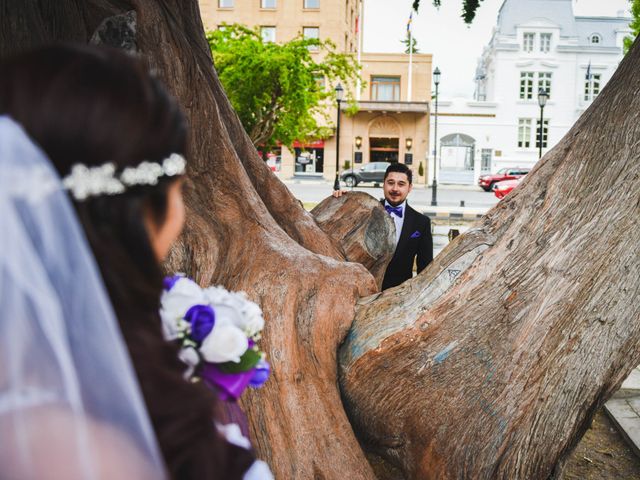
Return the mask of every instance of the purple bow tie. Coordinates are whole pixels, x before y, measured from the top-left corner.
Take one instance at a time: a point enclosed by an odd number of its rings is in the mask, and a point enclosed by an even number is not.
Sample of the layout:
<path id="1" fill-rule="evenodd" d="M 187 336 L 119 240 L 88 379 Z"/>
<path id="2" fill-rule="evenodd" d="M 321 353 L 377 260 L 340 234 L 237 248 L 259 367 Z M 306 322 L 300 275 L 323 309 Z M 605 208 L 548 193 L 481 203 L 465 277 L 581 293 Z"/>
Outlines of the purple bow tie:
<path id="1" fill-rule="evenodd" d="M 402 206 L 394 207 L 393 207 L 389 205 L 385 205 L 385 207 L 384 207 L 389 214 L 394 214 L 400 218 L 402 218 L 403 214 L 403 210 Z"/>

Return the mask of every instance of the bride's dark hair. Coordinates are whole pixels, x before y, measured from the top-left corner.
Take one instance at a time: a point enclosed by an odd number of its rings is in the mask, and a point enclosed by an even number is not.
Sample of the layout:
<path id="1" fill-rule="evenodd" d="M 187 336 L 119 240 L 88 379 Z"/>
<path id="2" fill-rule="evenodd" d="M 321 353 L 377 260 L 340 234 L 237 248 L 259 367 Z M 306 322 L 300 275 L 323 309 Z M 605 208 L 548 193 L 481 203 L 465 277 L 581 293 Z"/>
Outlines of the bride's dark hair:
<path id="1" fill-rule="evenodd" d="M 115 50 L 83 46 L 53 46 L 0 61 L 0 114 L 7 114 L 23 126 L 33 140 L 44 150 L 62 177 L 66 176 L 76 162 L 93 167 L 112 161 L 118 170 L 146 161 L 159 162 L 173 153 L 185 154 L 187 139 L 186 120 L 178 105 L 140 59 Z M 190 383 L 181 378 L 185 366 L 177 359 L 177 348 L 163 340 L 158 310 L 163 276 L 154 254 L 144 222 L 145 211 L 159 224 L 164 221 L 167 205 L 167 188 L 176 178 L 160 180 L 159 185 L 134 187 L 121 194 L 96 196 L 74 204 L 98 263 L 125 338 L 157 437 L 171 476 L 178 479 L 241 478 L 253 461 L 252 453 L 226 443 L 216 431 L 213 420 L 216 398 L 202 386 Z M 100 389 L 98 371 L 95 388 Z"/>

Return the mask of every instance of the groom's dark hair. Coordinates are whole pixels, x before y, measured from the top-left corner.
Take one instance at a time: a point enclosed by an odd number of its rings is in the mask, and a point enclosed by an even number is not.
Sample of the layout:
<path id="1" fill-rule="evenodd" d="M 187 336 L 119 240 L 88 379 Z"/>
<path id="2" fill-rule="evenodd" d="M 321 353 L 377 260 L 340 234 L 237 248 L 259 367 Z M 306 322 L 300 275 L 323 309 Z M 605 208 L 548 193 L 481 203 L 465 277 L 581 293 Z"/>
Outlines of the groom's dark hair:
<path id="1" fill-rule="evenodd" d="M 387 168 L 385 172 L 384 179 L 386 179 L 389 173 L 394 172 L 403 173 L 407 175 L 408 180 L 409 184 L 412 184 L 412 170 L 405 164 L 396 162 L 390 164 Z"/>

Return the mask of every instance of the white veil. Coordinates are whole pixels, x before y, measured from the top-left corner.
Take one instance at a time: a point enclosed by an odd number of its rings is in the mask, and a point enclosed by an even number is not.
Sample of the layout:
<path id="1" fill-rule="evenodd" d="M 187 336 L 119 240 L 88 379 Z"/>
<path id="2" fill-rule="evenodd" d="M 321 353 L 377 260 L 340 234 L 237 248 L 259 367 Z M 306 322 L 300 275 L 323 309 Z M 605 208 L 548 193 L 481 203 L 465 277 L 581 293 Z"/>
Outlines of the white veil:
<path id="1" fill-rule="evenodd" d="M 43 152 L 36 147 L 18 124 L 0 115 L 0 479 L 66 479 L 165 478 L 165 470 L 127 351 L 95 262 L 59 178 Z"/>

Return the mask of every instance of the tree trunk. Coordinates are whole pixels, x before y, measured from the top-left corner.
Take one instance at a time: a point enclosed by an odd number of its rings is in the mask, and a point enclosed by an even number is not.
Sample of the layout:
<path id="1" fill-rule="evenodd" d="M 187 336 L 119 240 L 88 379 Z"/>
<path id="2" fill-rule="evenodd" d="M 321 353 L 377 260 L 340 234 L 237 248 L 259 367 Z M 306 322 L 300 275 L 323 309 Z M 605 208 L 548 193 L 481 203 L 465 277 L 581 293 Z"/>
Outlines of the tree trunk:
<path id="1" fill-rule="evenodd" d="M 544 157 L 516 191 L 491 210 L 470 232 L 452 242 L 420 276 L 358 307 L 352 330 L 340 353 L 341 382 L 348 413 L 366 449 L 383 456 L 411 478 L 544 479 L 554 475 L 587 428 L 596 410 L 616 391 L 631 369 L 640 363 L 640 232 L 636 226 L 640 215 L 640 79 L 636 74 L 640 60 L 638 42 L 596 101 L 557 146 Z"/>
<path id="2" fill-rule="evenodd" d="M 638 192 L 640 85 L 633 68 L 640 63 L 637 44 L 589 111 L 514 193 L 491 211 L 472 232 L 457 239 L 418 278 L 376 297 L 375 278 L 361 265 L 343 261 L 357 258 L 377 276 L 385 263 L 385 249 L 371 248 L 371 238 L 388 236 L 388 223 L 376 216 L 374 203 L 357 224 L 336 199 L 318 211 L 320 226 L 260 159 L 227 100 L 212 67 L 196 0 L 61 0 L 49 9 L 45 4 L 0 0 L 0 54 L 59 40 L 89 41 L 107 17 L 136 10 L 136 43 L 182 103 L 192 125 L 186 228 L 167 268 L 187 272 L 203 285 L 214 283 L 245 291 L 263 307 L 267 321 L 262 344 L 273 366 L 273 377 L 259 390 L 248 392 L 244 402 L 258 455 L 267 460 L 278 478 L 374 478 L 343 408 L 337 384 L 337 349 L 357 316 L 341 355 L 342 388 L 351 418 L 366 449 L 383 455 L 413 478 L 546 478 L 574 446 L 595 410 L 639 361 L 638 291 L 640 240 L 631 222 L 638 217 Z M 117 43 L 117 32 L 99 37 Z"/>
<path id="3" fill-rule="evenodd" d="M 316 206 L 311 212 L 319 226 L 324 231 L 342 247 L 347 261 L 359 263 L 366 267 L 375 278 L 378 288 L 381 287 L 387 265 L 393 256 L 395 245 L 395 224 L 379 202 L 369 195 L 362 192 L 347 192 L 338 199 L 329 197 Z"/>

